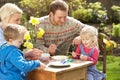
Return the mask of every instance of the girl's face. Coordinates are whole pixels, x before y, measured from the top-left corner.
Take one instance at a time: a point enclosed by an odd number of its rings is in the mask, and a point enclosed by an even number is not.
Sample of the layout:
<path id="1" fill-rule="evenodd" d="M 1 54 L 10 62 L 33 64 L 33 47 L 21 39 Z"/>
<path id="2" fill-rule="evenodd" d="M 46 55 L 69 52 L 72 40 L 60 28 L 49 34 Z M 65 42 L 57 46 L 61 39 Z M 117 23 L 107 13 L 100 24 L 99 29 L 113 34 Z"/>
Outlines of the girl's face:
<path id="1" fill-rule="evenodd" d="M 82 43 L 85 47 L 89 48 L 93 47 L 93 42 L 92 37 L 91 39 L 88 35 L 85 35 L 81 36 Z"/>
<path id="2" fill-rule="evenodd" d="M 8 23 L 15 24 L 20 24 L 21 22 L 21 20 L 22 14 L 18 13 L 11 15 L 10 19 Z"/>

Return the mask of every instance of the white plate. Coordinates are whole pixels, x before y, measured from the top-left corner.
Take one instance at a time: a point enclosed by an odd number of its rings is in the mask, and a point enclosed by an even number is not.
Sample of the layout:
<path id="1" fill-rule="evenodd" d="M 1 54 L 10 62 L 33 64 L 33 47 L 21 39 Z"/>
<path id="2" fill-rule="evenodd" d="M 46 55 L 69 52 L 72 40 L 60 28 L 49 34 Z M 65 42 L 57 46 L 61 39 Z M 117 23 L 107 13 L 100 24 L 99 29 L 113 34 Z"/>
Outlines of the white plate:
<path id="1" fill-rule="evenodd" d="M 64 64 L 59 61 L 55 62 L 53 62 L 49 63 L 49 66 L 54 67 L 69 67 L 71 65 L 69 64 Z"/>
<path id="2" fill-rule="evenodd" d="M 63 60 L 68 59 L 68 56 L 61 55 L 58 55 L 50 57 L 55 60 Z"/>

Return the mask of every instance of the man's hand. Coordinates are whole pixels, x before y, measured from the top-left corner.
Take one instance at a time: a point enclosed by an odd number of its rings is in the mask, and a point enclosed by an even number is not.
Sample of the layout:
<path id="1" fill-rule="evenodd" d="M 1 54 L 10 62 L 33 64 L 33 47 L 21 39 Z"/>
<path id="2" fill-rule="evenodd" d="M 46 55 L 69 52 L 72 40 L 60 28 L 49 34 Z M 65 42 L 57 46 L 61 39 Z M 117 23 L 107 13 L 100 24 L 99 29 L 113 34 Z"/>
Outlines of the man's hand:
<path id="1" fill-rule="evenodd" d="M 52 55 L 54 55 L 56 51 L 57 47 L 55 44 L 51 44 L 48 48 L 49 53 Z"/>
<path id="2" fill-rule="evenodd" d="M 77 45 L 81 44 L 81 38 L 82 37 L 78 36 L 74 38 L 72 42 L 72 45 Z"/>

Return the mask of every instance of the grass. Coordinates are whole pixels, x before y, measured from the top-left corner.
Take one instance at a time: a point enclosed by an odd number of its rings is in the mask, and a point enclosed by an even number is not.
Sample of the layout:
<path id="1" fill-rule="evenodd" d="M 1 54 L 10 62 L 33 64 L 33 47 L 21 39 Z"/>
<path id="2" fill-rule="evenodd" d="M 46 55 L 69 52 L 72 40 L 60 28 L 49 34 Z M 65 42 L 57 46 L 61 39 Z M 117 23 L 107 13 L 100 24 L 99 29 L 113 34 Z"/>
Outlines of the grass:
<path id="1" fill-rule="evenodd" d="M 107 56 L 107 68 L 106 73 L 107 71 L 106 76 L 107 74 L 106 79 L 107 80 L 120 80 L 120 57 L 112 56 Z M 98 62 L 97 66 L 100 71 L 102 69 L 102 65 L 101 62 Z"/>

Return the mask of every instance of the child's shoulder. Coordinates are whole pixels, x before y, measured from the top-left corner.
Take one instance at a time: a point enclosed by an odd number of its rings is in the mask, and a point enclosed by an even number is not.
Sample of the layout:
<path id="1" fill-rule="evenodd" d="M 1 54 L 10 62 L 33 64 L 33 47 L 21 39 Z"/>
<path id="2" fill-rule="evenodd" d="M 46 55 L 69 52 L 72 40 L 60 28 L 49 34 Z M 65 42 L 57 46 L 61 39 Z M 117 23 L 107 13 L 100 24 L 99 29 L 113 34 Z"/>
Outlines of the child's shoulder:
<path id="1" fill-rule="evenodd" d="M 95 50 L 99 50 L 99 47 L 95 46 L 95 48 L 94 46 Z"/>
<path id="2" fill-rule="evenodd" d="M 99 52 L 99 48 L 96 46 L 95 48 L 94 46 L 94 51 L 97 52 Z"/>

